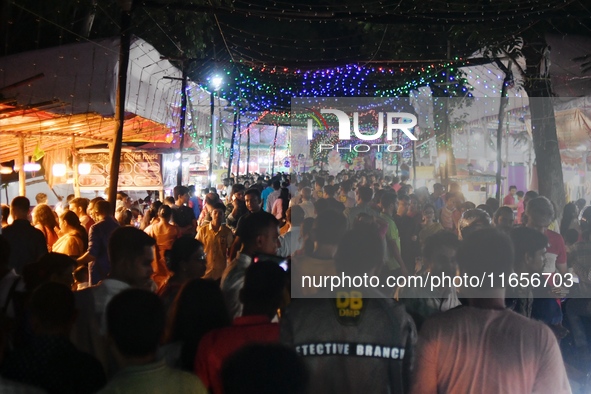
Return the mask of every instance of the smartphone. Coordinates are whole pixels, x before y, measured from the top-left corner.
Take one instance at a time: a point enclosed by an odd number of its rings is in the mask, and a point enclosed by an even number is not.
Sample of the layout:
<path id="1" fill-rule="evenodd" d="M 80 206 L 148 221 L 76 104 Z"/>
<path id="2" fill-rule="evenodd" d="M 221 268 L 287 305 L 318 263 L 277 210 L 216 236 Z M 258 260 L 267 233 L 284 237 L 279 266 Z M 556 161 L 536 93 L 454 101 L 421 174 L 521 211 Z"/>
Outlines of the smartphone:
<path id="1" fill-rule="evenodd" d="M 253 262 L 255 263 L 265 261 L 270 261 L 275 263 L 279 265 L 284 271 L 288 271 L 289 269 L 290 263 L 289 265 L 289 260 L 283 257 L 274 255 L 263 254 L 259 254 L 255 256 L 254 255 Z"/>

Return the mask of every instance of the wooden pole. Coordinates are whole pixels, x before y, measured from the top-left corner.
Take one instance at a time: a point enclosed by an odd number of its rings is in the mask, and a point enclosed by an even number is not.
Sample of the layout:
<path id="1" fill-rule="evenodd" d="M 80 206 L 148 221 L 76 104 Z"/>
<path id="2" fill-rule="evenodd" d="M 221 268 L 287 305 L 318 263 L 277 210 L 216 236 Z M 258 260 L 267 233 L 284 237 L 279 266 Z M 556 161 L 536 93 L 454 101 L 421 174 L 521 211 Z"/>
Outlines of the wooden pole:
<path id="1" fill-rule="evenodd" d="M 18 158 L 19 176 L 19 196 L 26 196 L 26 175 L 24 167 L 25 161 L 25 153 L 24 136 L 20 135 L 19 138 L 19 154 Z"/>
<path id="2" fill-rule="evenodd" d="M 508 102 L 508 98 L 506 96 L 507 86 L 513 77 L 511 71 L 510 72 L 511 63 L 509 63 L 509 68 L 504 65 L 499 59 L 495 59 L 495 62 L 500 69 L 505 73 L 505 77 L 503 83 L 501 91 L 501 102 L 499 108 L 497 134 L 497 148 L 496 157 L 497 161 L 496 174 L 496 198 L 501 204 L 501 180 L 502 158 L 501 152 L 502 142 L 502 131 L 504 119 L 504 112 Z"/>
<path id="3" fill-rule="evenodd" d="M 121 34 L 120 41 L 119 64 L 117 90 L 116 98 L 115 117 L 116 128 L 114 132 L 114 136 L 111 151 L 111 160 L 110 177 L 108 195 L 108 200 L 111 204 L 111 210 L 114 215 L 116 197 L 117 193 L 123 134 L 125 107 L 127 77 L 131 40 L 131 12 L 133 0 L 129 0 L 126 4 L 122 4 L 121 21 L 121 26 L 120 30 Z"/>
<path id="4" fill-rule="evenodd" d="M 78 164 L 78 153 L 76 149 L 75 138 L 73 135 L 72 140 L 72 148 L 73 158 L 72 162 L 74 177 L 74 194 L 76 198 L 80 197 L 79 173 Z"/>

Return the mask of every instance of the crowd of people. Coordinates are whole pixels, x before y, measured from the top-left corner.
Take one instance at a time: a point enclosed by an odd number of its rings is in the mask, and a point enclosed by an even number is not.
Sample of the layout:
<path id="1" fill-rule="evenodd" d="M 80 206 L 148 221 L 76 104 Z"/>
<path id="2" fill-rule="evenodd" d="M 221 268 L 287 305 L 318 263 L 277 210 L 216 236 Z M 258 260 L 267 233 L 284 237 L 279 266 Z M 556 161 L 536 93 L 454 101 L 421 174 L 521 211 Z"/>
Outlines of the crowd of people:
<path id="1" fill-rule="evenodd" d="M 199 195 L 193 187 L 177 186 L 165 201 L 137 200 L 120 191 L 115 202 L 70 196 L 54 208 L 40 193 L 33 208 L 27 197 L 16 197 L 3 209 L 0 243 L 0 392 L 13 393 L 356 393 L 564 393 L 591 390 L 586 378 L 591 366 L 588 335 L 591 312 L 591 210 L 583 199 L 564 206 L 561 215 L 554 203 L 534 191 L 520 192 L 513 185 L 501 202 L 491 197 L 481 206 L 465 200 L 458 183 L 413 189 L 406 177 L 387 176 L 380 171 L 343 171 L 336 175 L 320 172 L 265 177 L 257 174 L 228 179 L 226 186 L 202 190 Z M 316 285 L 300 285 L 299 277 L 334 277 L 342 273 L 386 277 L 461 275 L 546 274 L 578 278 L 575 286 L 497 286 L 458 289 L 449 285 L 425 290 L 409 286 L 353 289 L 343 286 L 334 294 Z"/>

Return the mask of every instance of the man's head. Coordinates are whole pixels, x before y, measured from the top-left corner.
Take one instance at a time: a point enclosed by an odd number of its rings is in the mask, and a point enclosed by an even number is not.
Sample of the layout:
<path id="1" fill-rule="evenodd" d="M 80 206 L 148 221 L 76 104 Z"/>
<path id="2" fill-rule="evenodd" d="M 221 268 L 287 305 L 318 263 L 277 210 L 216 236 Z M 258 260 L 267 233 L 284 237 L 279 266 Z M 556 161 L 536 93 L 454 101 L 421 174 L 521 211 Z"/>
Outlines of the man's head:
<path id="1" fill-rule="evenodd" d="M 246 187 L 242 184 L 234 184 L 231 189 L 230 196 L 230 201 L 234 201 L 235 199 L 240 200 L 244 200 L 245 193 Z"/>
<path id="2" fill-rule="evenodd" d="M 5 204 L 1 204 L 1 211 L 2 219 L 2 223 L 6 223 L 10 214 L 10 208 L 9 206 Z"/>
<path id="3" fill-rule="evenodd" d="M 540 196 L 528 201 L 526 209 L 527 221 L 526 226 L 543 233 L 545 232 L 554 219 L 555 212 L 552 203 L 545 196 Z"/>
<path id="4" fill-rule="evenodd" d="M 111 210 L 111 206 L 110 202 L 105 200 L 100 200 L 102 201 L 97 201 L 94 205 L 94 216 L 95 220 L 99 221 L 107 217 L 112 215 Z"/>
<path id="5" fill-rule="evenodd" d="M 398 202 L 397 215 L 402 217 L 407 215 L 408 212 L 410 207 L 410 197 L 407 195 L 401 195 L 399 198 Z"/>
<path id="6" fill-rule="evenodd" d="M 469 276 L 476 276 L 480 278 L 485 274 L 488 275 L 492 274 L 496 279 L 501 274 L 508 274 L 513 272 L 514 258 L 513 244 L 506 234 L 494 228 L 480 229 L 467 235 L 462 242 L 457 253 L 457 259 L 461 274 L 465 274 Z M 500 281 L 495 281 L 495 287 L 500 285 Z"/>
<path id="7" fill-rule="evenodd" d="M 31 297 L 29 304 L 31 315 L 31 319 L 34 332 L 39 335 L 57 335 L 67 337 L 76 318 L 75 300 L 72 292 L 70 288 L 63 284 L 52 282 L 47 282 L 36 288 Z"/>
<path id="8" fill-rule="evenodd" d="M 247 208 L 250 212 L 257 212 L 261 210 L 262 201 L 261 196 L 261 192 L 255 188 L 251 188 L 246 191 L 244 197 L 245 204 Z"/>
<path id="9" fill-rule="evenodd" d="M 240 301 L 244 304 L 243 315 L 266 315 L 273 318 L 281 304 L 286 284 L 286 272 L 275 262 L 263 260 L 252 264 L 246 269 L 243 287 L 240 292 Z"/>
<path id="10" fill-rule="evenodd" d="M 311 188 L 309 187 L 304 187 L 301 192 L 301 196 L 303 201 L 309 201 L 311 200 L 312 192 Z"/>
<path id="11" fill-rule="evenodd" d="M 108 333 L 120 354 L 126 358 L 149 358 L 155 354 L 165 327 L 165 311 L 161 300 L 157 295 L 148 291 L 139 289 L 128 289 L 114 296 L 107 306 L 106 316 Z"/>
<path id="12" fill-rule="evenodd" d="M 517 191 L 517 187 L 513 185 L 512 184 L 509 188 L 509 193 L 512 197 L 513 196 L 515 195 Z"/>
<path id="13" fill-rule="evenodd" d="M 122 227 L 116 229 L 112 234 L 109 240 L 108 248 L 108 252 L 111 264 L 111 276 L 127 283 L 132 286 L 139 287 L 146 286 L 153 273 L 152 264 L 154 257 L 154 247 L 156 243 L 154 239 L 142 231 L 133 227 Z"/>
<path id="14" fill-rule="evenodd" d="M 315 190 L 320 191 L 322 190 L 325 184 L 325 179 L 321 177 L 316 177 L 315 180 Z"/>
<path id="15" fill-rule="evenodd" d="M 449 192 L 445 194 L 445 205 L 448 209 L 452 209 L 455 208 L 459 199 L 459 195 L 457 193 L 453 192 Z"/>
<path id="16" fill-rule="evenodd" d="M 337 188 L 333 185 L 329 184 L 323 187 L 323 198 L 333 198 L 336 193 Z"/>
<path id="17" fill-rule="evenodd" d="M 278 220 L 272 215 L 266 212 L 260 211 L 251 214 L 241 219 L 241 227 L 250 230 L 242 232 L 241 236 L 243 243 L 243 252 L 248 255 L 261 254 L 266 254 L 275 255 L 279 246 L 279 232 L 278 228 L 279 224 Z"/>
<path id="18" fill-rule="evenodd" d="M 433 189 L 435 196 L 439 196 L 444 193 L 444 189 L 445 190 L 442 184 L 438 183 L 436 183 L 433 185 Z"/>
<path id="19" fill-rule="evenodd" d="M 226 208 L 224 204 L 221 202 L 217 202 L 219 203 L 214 204 L 210 213 L 211 215 L 211 222 L 212 226 L 217 227 L 221 225 L 224 219 L 225 215 Z"/>
<path id="20" fill-rule="evenodd" d="M 275 180 L 274 182 L 273 180 L 272 186 L 275 191 L 279 190 L 281 187 L 281 182 L 279 180 Z"/>
<path id="21" fill-rule="evenodd" d="M 510 236 L 513 242 L 515 253 L 515 267 L 530 273 L 541 273 L 544 266 L 546 255 L 546 248 L 548 244 L 548 240 L 545 235 L 533 229 L 525 227 L 519 227 L 512 229 Z"/>
<path id="22" fill-rule="evenodd" d="M 175 186 L 173 190 L 173 194 L 175 201 L 179 202 L 179 201 L 183 204 L 187 203 L 189 199 L 189 191 L 187 187 L 183 186 Z"/>
<path id="23" fill-rule="evenodd" d="M 131 208 L 132 204 L 132 201 L 128 194 L 124 192 L 120 191 L 118 191 L 116 197 L 116 201 L 117 206 L 122 206 L 126 208 L 127 209 Z"/>
<path id="24" fill-rule="evenodd" d="M 46 194 L 44 193 L 38 193 L 35 197 L 37 205 L 43 204 L 47 204 L 48 200 L 48 198 Z"/>
<path id="25" fill-rule="evenodd" d="M 379 206 L 385 214 L 391 215 L 397 211 L 398 207 L 398 200 L 396 192 L 386 192 L 380 197 Z"/>
<path id="26" fill-rule="evenodd" d="M 97 219 L 95 215 L 95 206 L 98 201 L 104 201 L 104 198 L 100 197 L 97 197 L 89 201 L 89 203 L 87 207 L 87 212 L 86 210 L 87 215 L 91 217 L 92 219 L 96 221 Z"/>
<path id="27" fill-rule="evenodd" d="M 577 207 L 579 212 L 582 212 L 586 205 L 586 200 L 582 198 L 576 201 L 575 204 Z"/>
<path id="28" fill-rule="evenodd" d="M 69 206 L 69 210 L 74 212 L 78 217 L 86 216 L 89 203 L 89 200 L 85 198 L 78 197 L 70 201 Z"/>
<path id="29" fill-rule="evenodd" d="M 498 208 L 493 217 L 493 223 L 495 227 L 505 228 L 509 228 L 513 226 L 514 220 L 514 213 L 511 208 L 507 206 L 502 207 Z"/>
<path id="30" fill-rule="evenodd" d="M 22 196 L 18 196 L 13 199 L 11 203 L 11 214 L 14 219 L 22 219 L 27 220 L 29 212 L 30 206 L 30 202 L 28 198 Z"/>
<path id="31" fill-rule="evenodd" d="M 483 210 L 479 209 L 471 209 L 464 212 L 458 222 L 458 234 L 460 239 L 464 239 L 468 234 L 480 229 L 487 228 L 491 227 L 491 219 L 488 213 Z"/>
<path id="32" fill-rule="evenodd" d="M 357 188 L 356 195 L 356 200 L 357 204 L 364 203 L 370 203 L 373 195 L 371 188 L 365 186 L 361 186 Z"/>
<path id="33" fill-rule="evenodd" d="M 447 231 L 440 231 L 426 238 L 423 248 L 423 262 L 433 275 L 438 275 L 442 273 L 452 276 L 456 273 L 457 268 L 456 255 L 460 242 L 455 234 Z"/>
<path id="34" fill-rule="evenodd" d="M 524 194 L 526 194 L 522 191 L 517 191 L 516 194 L 518 198 L 518 201 L 522 201 L 524 197 Z"/>

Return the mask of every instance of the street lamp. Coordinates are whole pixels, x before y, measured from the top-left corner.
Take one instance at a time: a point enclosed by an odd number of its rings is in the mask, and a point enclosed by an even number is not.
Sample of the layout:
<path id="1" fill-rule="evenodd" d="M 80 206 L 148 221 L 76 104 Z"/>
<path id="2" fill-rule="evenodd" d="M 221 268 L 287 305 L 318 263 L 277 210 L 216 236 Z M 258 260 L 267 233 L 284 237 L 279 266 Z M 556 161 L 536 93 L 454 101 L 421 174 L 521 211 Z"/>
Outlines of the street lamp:
<path id="1" fill-rule="evenodd" d="M 216 144 L 216 133 L 214 117 L 214 95 L 221 85 L 223 81 L 222 77 L 215 75 L 210 80 L 210 95 L 211 117 L 211 140 L 210 155 L 208 175 L 208 183 L 210 188 L 212 186 L 213 178 L 213 163 L 215 154 Z"/>

